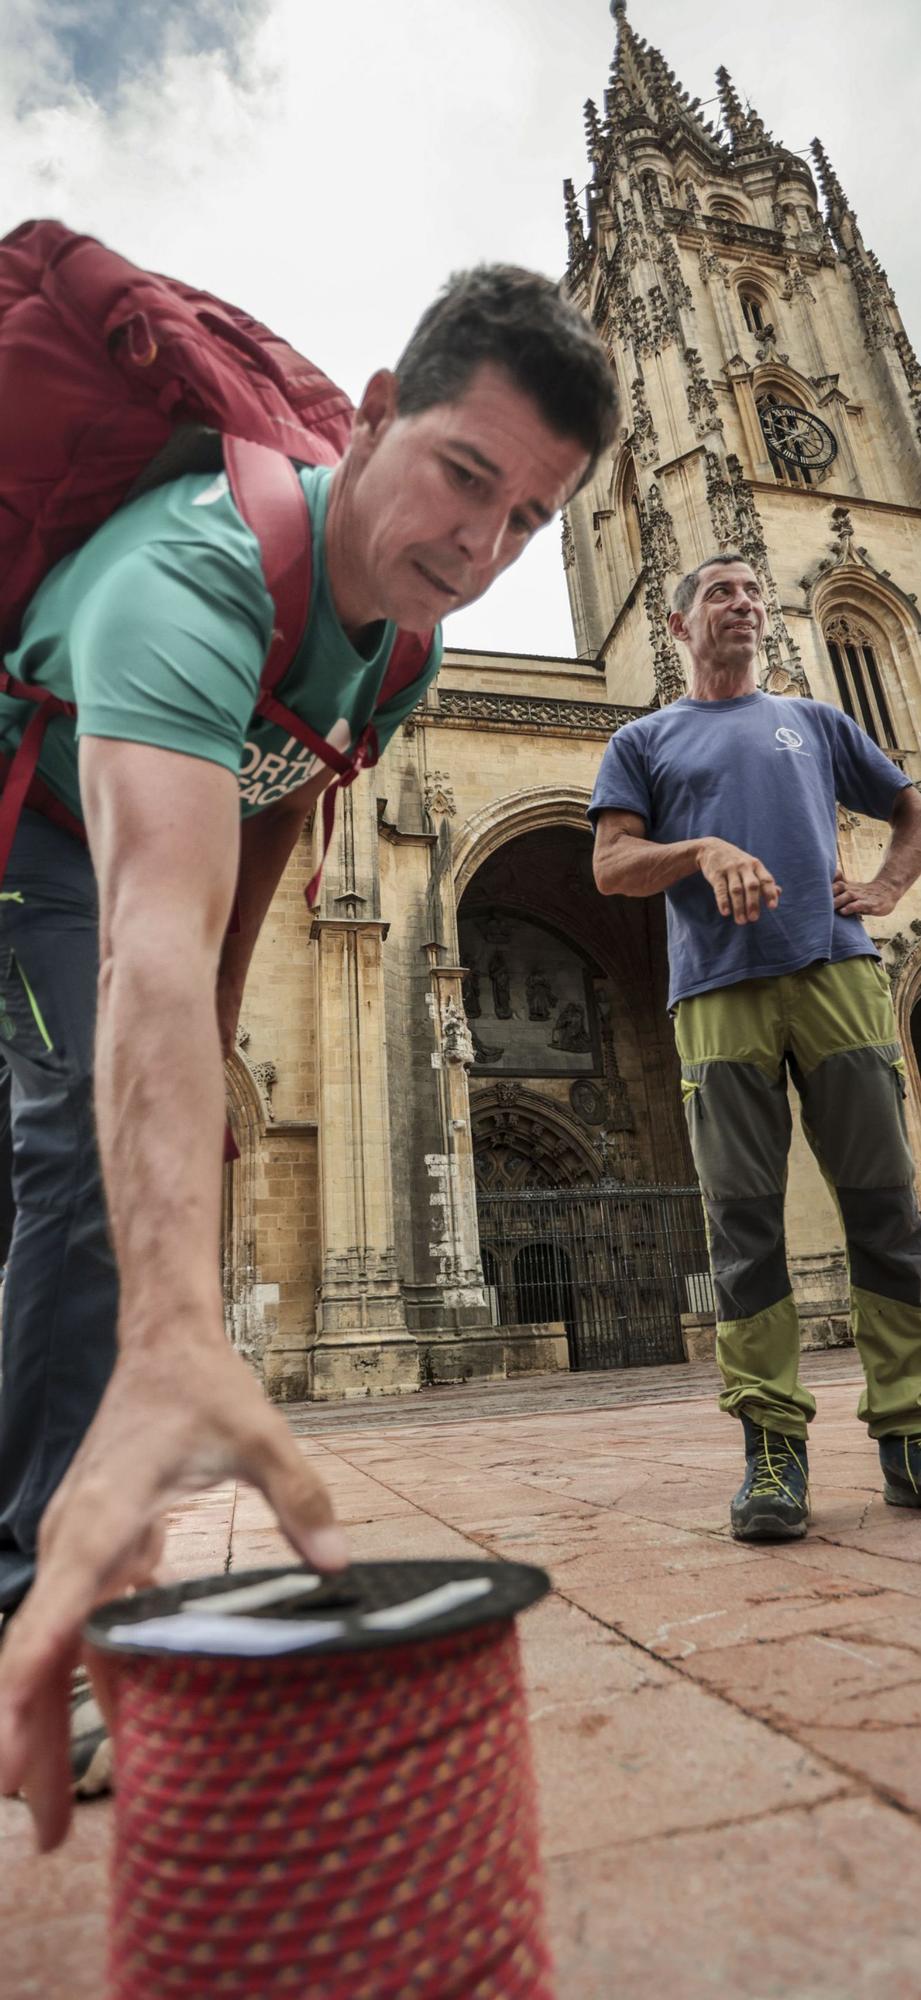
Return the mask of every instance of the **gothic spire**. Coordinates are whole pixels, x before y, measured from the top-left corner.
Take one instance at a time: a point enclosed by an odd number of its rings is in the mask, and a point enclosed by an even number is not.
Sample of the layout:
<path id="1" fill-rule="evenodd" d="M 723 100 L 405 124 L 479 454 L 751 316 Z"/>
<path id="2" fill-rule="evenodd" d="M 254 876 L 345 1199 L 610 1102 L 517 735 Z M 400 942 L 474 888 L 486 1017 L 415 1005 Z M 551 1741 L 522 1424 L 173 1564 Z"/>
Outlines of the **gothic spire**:
<path id="1" fill-rule="evenodd" d="M 840 249 L 849 257 L 867 258 L 854 210 L 848 201 L 841 184 L 820 141 L 815 138 L 810 146 L 821 190 L 826 202 L 829 226 L 833 238 Z"/>
<path id="2" fill-rule="evenodd" d="M 729 138 L 730 149 L 734 157 L 745 155 L 754 156 L 780 151 L 761 119 L 749 102 L 743 105 L 726 67 L 722 66 L 717 70 L 716 78 L 723 123 Z"/>
<path id="3" fill-rule="evenodd" d="M 661 53 L 635 32 L 627 16 L 626 0 L 611 0 L 610 10 L 617 26 L 617 38 L 605 103 L 610 128 L 615 129 L 640 113 L 656 134 L 664 137 L 681 128 L 710 154 L 722 151 L 712 128 L 699 114 L 699 100 L 693 103 Z"/>

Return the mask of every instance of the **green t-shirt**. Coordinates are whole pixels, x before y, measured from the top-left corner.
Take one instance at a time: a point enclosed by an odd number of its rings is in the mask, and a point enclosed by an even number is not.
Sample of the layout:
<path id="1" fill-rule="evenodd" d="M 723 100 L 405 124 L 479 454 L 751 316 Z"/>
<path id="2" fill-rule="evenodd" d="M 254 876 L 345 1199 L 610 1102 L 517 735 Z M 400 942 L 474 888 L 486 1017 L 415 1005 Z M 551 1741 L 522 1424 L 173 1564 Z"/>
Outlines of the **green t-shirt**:
<path id="1" fill-rule="evenodd" d="M 275 613 L 264 579 L 257 540 L 236 510 L 225 474 L 188 474 L 132 502 L 110 518 L 82 548 L 59 563 L 39 588 L 27 612 L 19 645 L 5 660 L 11 673 L 76 703 L 78 717 L 55 716 L 46 728 L 38 774 L 72 813 L 81 819 L 76 742 L 83 734 L 147 744 L 221 764 L 237 776 L 244 818 L 280 799 L 320 767 L 308 749 L 274 723 L 252 716 Z M 324 558 L 324 532 L 331 473 L 326 467 L 300 471 L 311 517 L 313 548 L 312 596 L 305 637 L 277 692 L 280 700 L 340 751 L 353 745 L 372 716 L 381 749 L 417 703 L 441 664 L 440 630 L 421 676 L 374 711 L 397 631 L 391 622 L 372 629 L 373 651 L 365 658 L 346 636 L 331 602 Z M 0 750 L 12 754 L 34 705 L 0 693 Z"/>

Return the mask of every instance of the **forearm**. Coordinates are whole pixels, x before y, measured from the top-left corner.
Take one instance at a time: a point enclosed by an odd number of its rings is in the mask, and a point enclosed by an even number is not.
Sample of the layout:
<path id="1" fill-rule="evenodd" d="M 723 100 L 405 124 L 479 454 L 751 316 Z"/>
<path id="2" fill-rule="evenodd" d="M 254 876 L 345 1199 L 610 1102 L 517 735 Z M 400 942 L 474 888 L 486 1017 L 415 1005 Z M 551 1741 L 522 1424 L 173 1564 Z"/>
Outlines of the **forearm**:
<path id="1" fill-rule="evenodd" d="M 120 1284 L 120 1339 L 122 1346 L 222 1336 L 219 1260 L 221 1138 L 224 1118 L 224 1088 L 214 998 L 217 948 L 178 923 L 173 932 L 161 919 L 151 937 L 141 916 L 115 944 L 104 962 L 100 980 L 96 1062 L 96 1098 L 98 1137 Z"/>
<path id="2" fill-rule="evenodd" d="M 893 814 L 891 839 L 874 882 L 888 892 L 896 903 L 921 875 L 921 799 L 912 787 L 901 794 Z"/>
<path id="3" fill-rule="evenodd" d="M 666 889 L 676 882 L 699 872 L 702 841 L 698 839 L 675 843 L 658 843 L 624 834 L 604 853 L 595 853 L 595 882 L 601 894 L 648 897 Z"/>

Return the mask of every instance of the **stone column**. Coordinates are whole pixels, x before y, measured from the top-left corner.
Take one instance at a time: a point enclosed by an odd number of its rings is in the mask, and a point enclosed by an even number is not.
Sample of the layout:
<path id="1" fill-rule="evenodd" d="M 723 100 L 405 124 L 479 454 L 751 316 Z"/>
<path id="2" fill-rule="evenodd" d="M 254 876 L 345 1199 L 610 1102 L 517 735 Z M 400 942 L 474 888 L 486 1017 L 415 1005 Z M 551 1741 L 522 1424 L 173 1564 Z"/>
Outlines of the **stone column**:
<path id="1" fill-rule="evenodd" d="M 317 1337 L 309 1355 L 310 1393 L 315 1398 L 402 1392 L 419 1388 L 418 1347 L 408 1330 L 395 1260 L 382 949 L 389 926 L 378 919 L 351 916 L 315 919 L 310 935 L 318 944 L 319 1118 L 322 1272 L 317 1305 Z"/>
<path id="2" fill-rule="evenodd" d="M 464 1013 L 462 994 L 463 966 L 435 964 L 436 947 L 430 947 L 436 1033 L 439 1045 L 436 1050 L 445 1150 L 439 1161 L 428 1161 L 429 1171 L 440 1184 L 429 1194 L 433 1218 L 431 1254 L 441 1264 L 439 1281 L 446 1308 L 474 1308 L 473 1324 L 489 1324 L 480 1256 L 469 1096 L 467 1073 L 474 1060 L 473 1043 Z"/>

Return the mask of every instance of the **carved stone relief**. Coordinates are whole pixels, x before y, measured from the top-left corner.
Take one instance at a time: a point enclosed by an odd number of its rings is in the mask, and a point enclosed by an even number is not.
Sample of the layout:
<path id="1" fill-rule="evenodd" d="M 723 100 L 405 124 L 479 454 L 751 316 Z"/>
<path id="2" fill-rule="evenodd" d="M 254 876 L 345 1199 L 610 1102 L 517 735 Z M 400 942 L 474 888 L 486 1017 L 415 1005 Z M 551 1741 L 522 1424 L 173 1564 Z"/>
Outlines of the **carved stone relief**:
<path id="1" fill-rule="evenodd" d="M 444 1003 L 441 1017 L 442 1025 L 441 1052 L 444 1063 L 458 1065 L 466 1069 L 471 1068 L 475 1060 L 474 1041 L 463 1012 L 454 998 L 449 996 Z"/>
<path id="2" fill-rule="evenodd" d="M 796 256 L 791 254 L 785 259 L 786 279 L 781 291 L 781 296 L 787 303 L 798 297 L 815 304 L 815 296 Z"/>
<path id="3" fill-rule="evenodd" d="M 454 816 L 456 807 L 453 787 L 448 773 L 433 769 L 426 777 L 423 799 L 424 809 L 431 817 L 442 816 Z"/>
<path id="4" fill-rule="evenodd" d="M 717 399 L 711 383 L 705 372 L 699 351 L 694 348 L 686 348 L 685 359 L 688 372 L 686 387 L 689 412 L 697 438 L 703 438 L 714 431 L 722 432 L 723 424 L 719 416 Z"/>
<path id="5" fill-rule="evenodd" d="M 265 1100 L 267 1117 L 270 1122 L 274 1119 L 274 1112 L 272 1100 L 272 1094 L 278 1080 L 278 1074 L 275 1064 L 270 1059 L 251 1065 L 252 1073 L 261 1089 Z"/>
<path id="6" fill-rule="evenodd" d="M 887 302 L 876 274 L 868 265 L 860 249 L 856 246 L 848 252 L 846 259 L 854 283 L 864 328 L 865 346 L 869 352 L 875 353 L 895 344 L 895 330 L 886 308 Z"/>
<path id="7" fill-rule="evenodd" d="M 446 689 L 440 693 L 438 710 L 426 716 L 426 726 L 448 724 L 457 719 L 488 725 L 553 729 L 580 735 L 608 737 L 621 722 L 632 719 L 637 708 L 604 702 L 558 701 L 548 697 L 502 694 L 476 690 Z"/>
<path id="8" fill-rule="evenodd" d="M 460 946 L 464 964 L 469 968 L 464 984 L 464 1000 L 472 999 L 474 1008 L 466 1013 L 473 1050 L 470 1058 L 478 1069 L 504 1069 L 518 1075 L 549 1076 L 597 1072 L 600 1066 L 596 1026 L 587 986 L 584 959 L 563 936 L 512 911 L 489 905 L 460 914 Z"/>
<path id="9" fill-rule="evenodd" d="M 664 273 L 666 287 L 672 306 L 676 310 L 693 308 L 693 295 L 685 280 L 676 248 L 670 235 L 662 231 L 659 240 L 657 256 Z"/>
<path id="10" fill-rule="evenodd" d="M 644 603 L 650 631 L 655 682 L 660 706 L 680 698 L 686 693 L 686 682 L 677 649 L 668 630 L 668 607 L 664 580 L 668 571 L 680 572 L 681 558 L 670 515 L 664 505 L 656 482 L 652 482 L 645 502 L 640 503 L 641 544 L 646 576 Z"/>
<path id="11" fill-rule="evenodd" d="M 701 279 L 704 284 L 708 284 L 711 278 L 721 279 L 724 284 L 728 286 L 730 274 L 727 266 L 720 258 L 708 241 L 700 247 L 698 266 Z"/>
<path id="12" fill-rule="evenodd" d="M 646 466 L 656 463 L 659 456 L 659 443 L 653 420 L 646 399 L 644 379 L 640 373 L 631 384 L 631 395 L 634 417 L 634 442 L 641 463 Z"/>
<path id="13" fill-rule="evenodd" d="M 894 933 L 883 945 L 883 963 L 891 985 L 895 989 L 907 963 L 917 950 L 921 934 L 921 919 L 916 918 L 910 922 L 909 933 L 901 932 Z"/>

